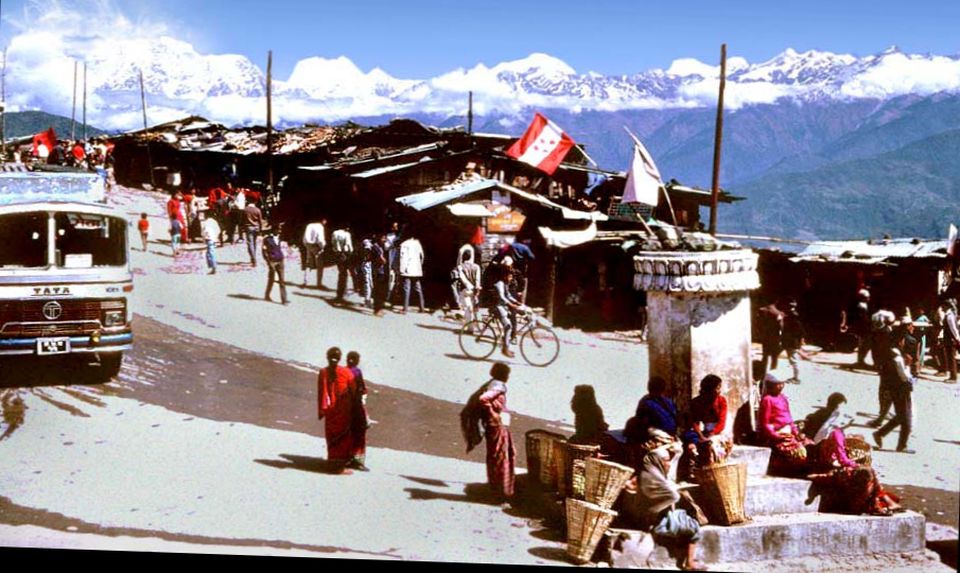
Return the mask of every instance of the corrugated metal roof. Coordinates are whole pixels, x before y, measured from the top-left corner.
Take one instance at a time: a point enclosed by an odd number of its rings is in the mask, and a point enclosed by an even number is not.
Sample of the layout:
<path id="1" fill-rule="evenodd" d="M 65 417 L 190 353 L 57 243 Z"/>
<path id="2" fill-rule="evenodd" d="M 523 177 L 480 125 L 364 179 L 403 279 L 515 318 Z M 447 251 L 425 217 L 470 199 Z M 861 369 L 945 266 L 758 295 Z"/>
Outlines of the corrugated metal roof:
<path id="1" fill-rule="evenodd" d="M 456 216 L 473 217 L 492 217 L 493 213 L 488 210 L 484 205 L 476 203 L 455 203 L 447 206 L 451 213 Z"/>
<path id="2" fill-rule="evenodd" d="M 599 212 L 588 212 L 571 209 L 555 203 L 544 197 L 517 188 L 493 179 L 477 178 L 479 179 L 448 185 L 436 190 L 432 190 L 397 198 L 397 202 L 420 211 L 427 209 L 483 191 L 495 189 L 508 192 L 548 208 L 560 210 L 566 219 L 592 220 L 607 220 L 608 216 Z"/>
<path id="3" fill-rule="evenodd" d="M 903 238 L 880 241 L 825 241 L 812 243 L 798 253 L 797 258 L 809 260 L 815 258 L 826 260 L 840 259 L 853 260 L 862 260 L 868 263 L 875 259 L 898 258 L 946 258 L 947 240 L 926 240 Z"/>

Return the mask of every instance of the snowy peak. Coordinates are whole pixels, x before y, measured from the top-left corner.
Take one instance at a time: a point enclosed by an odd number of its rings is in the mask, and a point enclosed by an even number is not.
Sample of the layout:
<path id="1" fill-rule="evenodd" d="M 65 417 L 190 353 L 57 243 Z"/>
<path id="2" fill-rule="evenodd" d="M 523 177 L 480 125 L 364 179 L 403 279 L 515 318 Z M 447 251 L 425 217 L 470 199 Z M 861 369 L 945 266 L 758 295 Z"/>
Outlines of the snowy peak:
<path id="1" fill-rule="evenodd" d="M 379 68 L 363 71 L 346 56 L 306 58 L 298 62 L 287 80 L 274 79 L 275 115 L 285 123 L 419 112 L 464 114 L 468 91 L 474 92 L 475 113 L 521 114 L 530 107 L 609 111 L 650 108 L 683 108 L 715 105 L 720 66 L 689 58 L 677 58 L 667 69 L 608 76 L 594 72 L 580 73 L 561 59 L 537 51 L 521 59 L 457 69 L 432 78 L 400 79 Z M 80 49 L 74 46 L 48 48 L 54 42 L 42 34 L 31 33 L 13 37 L 8 53 L 7 81 L 9 109 L 43 109 L 57 113 L 69 112 L 72 94 L 72 68 L 79 52 L 87 63 L 92 122 L 111 128 L 128 128 L 143 120 L 139 112 L 139 75 L 142 71 L 152 121 L 192 114 L 203 115 L 228 124 L 262 122 L 266 78 L 260 68 L 243 55 L 202 55 L 190 44 L 166 34 L 150 37 L 90 37 Z M 766 61 L 754 64 L 737 55 L 727 58 L 727 106 L 731 109 L 788 98 L 800 101 L 827 101 L 960 91 L 960 56 L 908 55 L 893 46 L 877 54 L 863 57 L 812 50 L 800 51 L 790 48 Z"/>

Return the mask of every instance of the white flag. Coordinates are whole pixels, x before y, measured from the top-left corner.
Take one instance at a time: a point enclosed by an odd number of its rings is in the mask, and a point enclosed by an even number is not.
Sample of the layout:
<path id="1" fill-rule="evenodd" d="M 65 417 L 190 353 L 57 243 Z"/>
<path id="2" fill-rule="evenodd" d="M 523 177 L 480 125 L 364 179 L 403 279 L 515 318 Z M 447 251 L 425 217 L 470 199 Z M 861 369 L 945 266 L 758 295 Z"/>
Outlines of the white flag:
<path id="1" fill-rule="evenodd" d="M 630 168 L 621 202 L 626 203 L 641 203 L 654 206 L 658 205 L 659 189 L 662 185 L 661 176 L 650 155 L 640 142 L 636 141 L 634 157 Z"/>

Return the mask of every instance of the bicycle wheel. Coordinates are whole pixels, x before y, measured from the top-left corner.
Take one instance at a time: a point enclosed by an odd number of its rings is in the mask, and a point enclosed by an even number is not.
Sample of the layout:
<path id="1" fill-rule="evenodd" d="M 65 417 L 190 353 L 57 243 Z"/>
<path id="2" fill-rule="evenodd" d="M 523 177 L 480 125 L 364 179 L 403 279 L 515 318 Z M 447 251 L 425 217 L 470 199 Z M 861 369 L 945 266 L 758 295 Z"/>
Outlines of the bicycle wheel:
<path id="1" fill-rule="evenodd" d="M 523 357 L 528 363 L 534 366 L 543 367 L 547 366 L 555 361 L 559 354 L 560 346 L 560 339 L 553 330 L 543 325 L 537 325 L 525 331 L 520 340 L 520 350 Z"/>
<path id="2" fill-rule="evenodd" d="M 472 320 L 462 327 L 458 335 L 458 342 L 460 347 L 464 354 L 471 358 L 480 360 L 488 357 L 496 350 L 498 339 L 498 335 L 490 323 L 478 320 Z"/>

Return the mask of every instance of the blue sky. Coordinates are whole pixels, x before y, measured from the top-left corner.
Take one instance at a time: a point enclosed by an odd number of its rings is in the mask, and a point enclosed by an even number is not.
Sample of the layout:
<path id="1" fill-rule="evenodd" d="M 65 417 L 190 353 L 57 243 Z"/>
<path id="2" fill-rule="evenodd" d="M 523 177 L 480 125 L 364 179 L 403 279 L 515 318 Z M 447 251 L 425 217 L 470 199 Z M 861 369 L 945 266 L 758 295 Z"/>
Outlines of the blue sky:
<path id="1" fill-rule="evenodd" d="M 714 65 L 719 59 L 719 44 L 727 42 L 729 56 L 741 56 L 754 63 L 769 59 L 789 47 L 802 51 L 812 49 L 864 56 L 894 45 L 909 53 L 957 54 L 960 3 L 924 0 L 910 2 L 819 0 L 781 4 L 757 1 L 677 0 L 670 1 L 614 0 L 411 0 L 81 0 L 72 2 L 20 0 L 2 2 L 3 20 L 0 24 L 0 41 L 6 42 L 25 21 L 24 6 L 58 4 L 65 8 L 97 6 L 101 10 L 119 10 L 134 24 L 166 26 L 167 34 L 190 42 L 202 53 L 241 53 L 265 69 L 267 50 L 273 49 L 275 78 L 286 78 L 298 60 L 312 56 L 334 57 L 345 55 L 365 71 L 378 66 L 397 78 L 424 78 L 482 62 L 488 65 L 521 58 L 533 52 L 545 52 L 562 59 L 581 73 L 630 74 L 654 68 L 667 68 L 675 58 L 692 57 Z"/>

